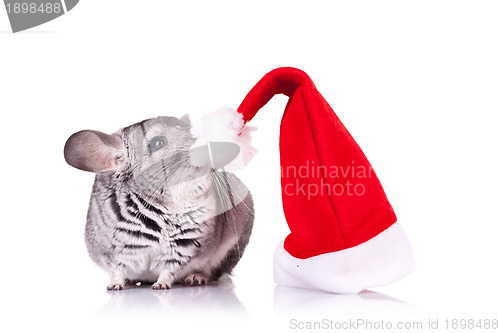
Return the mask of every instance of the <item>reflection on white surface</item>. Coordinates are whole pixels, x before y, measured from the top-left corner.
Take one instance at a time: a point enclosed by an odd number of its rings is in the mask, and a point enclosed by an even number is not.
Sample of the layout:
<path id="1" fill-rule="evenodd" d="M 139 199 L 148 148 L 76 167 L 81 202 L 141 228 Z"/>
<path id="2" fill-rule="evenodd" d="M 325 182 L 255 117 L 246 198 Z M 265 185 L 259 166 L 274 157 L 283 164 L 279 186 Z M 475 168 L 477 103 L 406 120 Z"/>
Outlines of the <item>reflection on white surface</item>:
<path id="1" fill-rule="evenodd" d="M 120 291 L 109 291 L 108 294 L 110 298 L 107 304 L 100 309 L 100 314 L 105 316 L 114 315 L 121 315 L 125 316 L 130 315 L 138 316 L 157 315 L 165 315 L 169 317 L 184 315 L 209 315 L 217 313 L 224 313 L 242 315 L 246 314 L 245 309 L 235 294 L 232 282 L 229 278 L 216 284 L 210 284 L 202 286 L 185 287 L 181 285 L 174 285 L 172 289 L 164 290 L 153 290 L 150 285 L 144 285 L 128 287 L 124 290 Z"/>
<path id="2" fill-rule="evenodd" d="M 383 294 L 366 290 L 358 294 L 351 295 L 327 293 L 322 291 L 276 286 L 274 292 L 274 302 L 275 314 L 288 316 L 299 315 L 333 315 L 344 316 L 390 314 L 399 315 L 408 315 L 415 314 L 417 310 L 415 306 Z"/>
<path id="3" fill-rule="evenodd" d="M 196 287 L 186 287 L 175 284 L 171 290 L 152 290 L 150 285 L 134 286 L 121 291 L 108 291 L 109 301 L 99 309 L 99 315 L 106 317 L 114 316 L 127 317 L 131 316 L 173 318 L 177 319 L 189 317 L 193 315 L 214 317 L 237 318 L 248 317 L 245 307 L 236 295 L 234 286 L 228 277 L 219 283 Z M 380 293 L 367 290 L 355 295 L 347 295 L 327 293 L 322 291 L 275 286 L 274 291 L 274 315 L 281 317 L 310 316 L 341 316 L 400 315 L 414 315 L 417 311 L 416 307 L 405 302 Z M 273 316 L 272 312 L 267 314 Z"/>

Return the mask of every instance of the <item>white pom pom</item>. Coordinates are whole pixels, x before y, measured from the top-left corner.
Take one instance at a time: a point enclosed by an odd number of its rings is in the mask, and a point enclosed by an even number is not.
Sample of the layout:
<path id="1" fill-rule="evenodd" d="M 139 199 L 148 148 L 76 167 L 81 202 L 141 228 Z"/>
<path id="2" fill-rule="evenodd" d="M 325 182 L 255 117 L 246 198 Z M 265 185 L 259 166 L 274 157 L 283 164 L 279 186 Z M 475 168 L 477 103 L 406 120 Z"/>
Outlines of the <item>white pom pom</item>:
<path id="1" fill-rule="evenodd" d="M 210 142 L 226 142 L 233 143 L 239 146 L 240 151 L 237 157 L 223 168 L 227 171 L 233 171 L 241 169 L 247 165 L 253 157 L 257 150 L 251 146 L 251 132 L 257 128 L 245 125 L 242 115 L 232 108 L 222 108 L 210 112 L 204 115 L 200 118 L 192 121 L 191 133 L 198 140 L 191 146 L 194 148 L 206 145 Z M 192 160 L 193 165 L 197 165 L 197 162 Z"/>

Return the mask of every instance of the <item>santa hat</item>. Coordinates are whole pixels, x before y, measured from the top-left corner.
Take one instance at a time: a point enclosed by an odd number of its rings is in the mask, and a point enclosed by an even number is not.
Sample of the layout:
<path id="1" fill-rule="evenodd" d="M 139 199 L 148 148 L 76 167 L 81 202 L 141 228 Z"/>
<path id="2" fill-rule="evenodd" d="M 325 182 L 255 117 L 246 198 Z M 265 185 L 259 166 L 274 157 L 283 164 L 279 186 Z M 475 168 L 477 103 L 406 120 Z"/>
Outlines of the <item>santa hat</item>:
<path id="1" fill-rule="evenodd" d="M 318 289 L 336 293 L 357 293 L 365 289 L 390 283 L 402 278 L 413 270 L 415 265 L 410 243 L 397 219 L 380 183 L 365 155 L 306 73 L 294 68 L 278 68 L 268 73 L 252 88 L 236 111 L 226 110 L 206 116 L 201 130 L 195 126 L 194 132 L 203 141 L 231 141 L 239 145 L 242 151 L 239 165 L 246 164 L 254 153 L 248 143 L 249 133 L 246 125 L 275 94 L 283 94 L 289 97 L 280 126 L 280 148 L 282 195 L 284 214 L 291 232 L 274 253 L 274 277 L 277 284 L 286 286 Z"/>

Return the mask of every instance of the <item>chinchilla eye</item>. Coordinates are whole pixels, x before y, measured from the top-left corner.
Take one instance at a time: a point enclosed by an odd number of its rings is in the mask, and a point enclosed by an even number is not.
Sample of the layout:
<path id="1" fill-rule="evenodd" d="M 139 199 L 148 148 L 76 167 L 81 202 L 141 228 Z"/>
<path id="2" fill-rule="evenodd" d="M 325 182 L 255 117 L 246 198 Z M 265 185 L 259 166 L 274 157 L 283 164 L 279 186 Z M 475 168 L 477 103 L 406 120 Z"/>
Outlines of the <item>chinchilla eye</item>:
<path id="1" fill-rule="evenodd" d="M 160 149 L 165 145 L 166 141 L 166 139 L 165 138 L 161 136 L 156 136 L 158 137 L 154 137 L 150 142 L 150 147 L 151 153 Z"/>

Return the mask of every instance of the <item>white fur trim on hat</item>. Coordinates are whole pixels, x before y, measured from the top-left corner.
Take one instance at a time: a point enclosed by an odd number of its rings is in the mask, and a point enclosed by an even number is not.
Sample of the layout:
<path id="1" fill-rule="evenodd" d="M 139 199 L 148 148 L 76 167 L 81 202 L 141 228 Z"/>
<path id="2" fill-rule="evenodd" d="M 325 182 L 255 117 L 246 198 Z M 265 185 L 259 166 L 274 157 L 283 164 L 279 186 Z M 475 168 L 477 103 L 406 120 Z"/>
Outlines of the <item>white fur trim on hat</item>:
<path id="1" fill-rule="evenodd" d="M 204 115 L 200 118 L 192 121 L 191 133 L 198 140 L 191 146 L 194 148 L 206 145 L 210 142 L 230 142 L 236 144 L 240 147 L 240 151 L 237 157 L 223 168 L 227 171 L 233 171 L 241 169 L 247 165 L 256 153 L 256 149 L 251 146 L 251 131 L 255 130 L 255 127 L 245 126 L 242 114 L 231 108 L 220 108 Z"/>
<path id="2" fill-rule="evenodd" d="M 274 280 L 279 285 L 311 289 L 317 289 L 335 293 L 355 294 L 365 289 L 388 284 L 402 278 L 412 272 L 415 268 L 415 263 L 410 243 L 400 224 L 397 222 L 373 238 L 357 246 L 340 251 L 323 254 L 305 259 L 299 259 L 292 256 L 284 249 L 283 242 L 276 250 L 274 256 Z"/>

